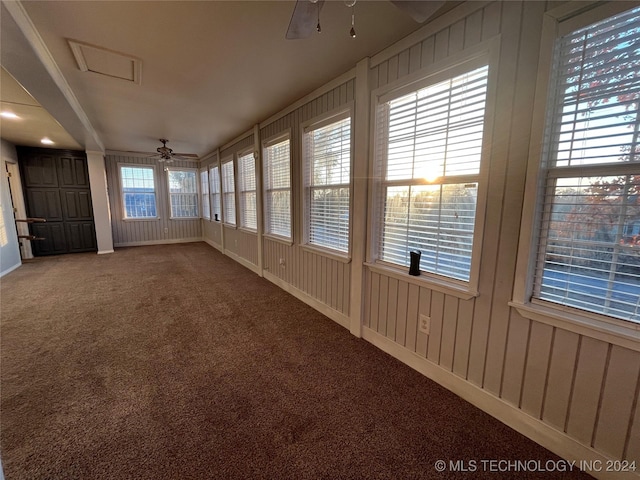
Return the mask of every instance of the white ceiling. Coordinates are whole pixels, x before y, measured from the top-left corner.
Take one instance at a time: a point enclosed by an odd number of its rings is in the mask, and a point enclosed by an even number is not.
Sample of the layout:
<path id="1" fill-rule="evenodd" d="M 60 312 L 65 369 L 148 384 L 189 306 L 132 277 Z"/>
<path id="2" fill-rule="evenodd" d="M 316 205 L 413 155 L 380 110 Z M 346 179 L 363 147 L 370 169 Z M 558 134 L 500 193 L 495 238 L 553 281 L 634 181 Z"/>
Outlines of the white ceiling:
<path id="1" fill-rule="evenodd" d="M 284 40 L 295 1 L 54 1 L 30 1 L 21 3 L 106 150 L 154 151 L 160 138 L 168 138 L 170 147 L 177 152 L 205 155 L 354 66 L 362 58 L 372 55 L 422 26 L 387 1 L 359 0 L 355 6 L 357 38 L 349 38 L 351 11 L 342 1 L 326 1 L 321 14 L 322 33 L 303 40 Z M 80 70 L 68 43 L 69 39 L 134 57 L 142 61 L 141 84 Z M 84 147 L 84 138 L 75 138 Z"/>

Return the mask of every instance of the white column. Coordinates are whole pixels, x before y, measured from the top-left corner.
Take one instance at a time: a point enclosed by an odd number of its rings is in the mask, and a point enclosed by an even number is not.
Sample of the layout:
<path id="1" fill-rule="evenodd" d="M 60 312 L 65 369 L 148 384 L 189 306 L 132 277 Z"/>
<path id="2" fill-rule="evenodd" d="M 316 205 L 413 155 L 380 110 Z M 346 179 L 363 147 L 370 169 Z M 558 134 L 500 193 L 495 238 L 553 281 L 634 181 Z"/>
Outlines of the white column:
<path id="1" fill-rule="evenodd" d="M 111 223 L 111 216 L 109 202 L 104 155 L 101 151 L 86 151 L 88 166 L 88 171 L 90 184 L 97 243 L 98 254 L 114 253 Z"/>
<path id="2" fill-rule="evenodd" d="M 351 240 L 352 250 L 350 295 L 350 330 L 353 335 L 361 338 L 362 330 L 364 268 L 364 263 L 366 255 L 367 231 L 367 200 L 369 152 L 369 112 L 370 108 L 369 75 L 369 58 L 367 57 L 358 62 L 356 69 L 355 92 L 354 156 L 353 173 L 352 236 Z"/>

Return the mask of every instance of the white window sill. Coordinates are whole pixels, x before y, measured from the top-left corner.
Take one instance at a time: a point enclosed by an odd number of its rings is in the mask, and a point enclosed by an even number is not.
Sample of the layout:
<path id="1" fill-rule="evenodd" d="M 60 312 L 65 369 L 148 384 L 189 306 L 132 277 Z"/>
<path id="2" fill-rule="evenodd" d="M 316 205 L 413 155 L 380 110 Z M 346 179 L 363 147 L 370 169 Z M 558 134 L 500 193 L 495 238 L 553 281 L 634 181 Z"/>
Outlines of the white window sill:
<path id="1" fill-rule="evenodd" d="M 381 274 L 422 287 L 457 297 L 464 300 L 468 300 L 478 296 L 478 292 L 462 285 L 439 278 L 423 272 L 420 276 L 413 276 L 408 274 L 408 267 L 404 271 L 397 268 L 376 263 L 365 262 L 365 266 L 375 273 Z"/>
<path id="2" fill-rule="evenodd" d="M 132 222 L 151 221 L 155 221 L 160 220 L 160 217 L 142 217 L 140 218 L 123 218 L 122 220 L 126 222 Z"/>
<path id="3" fill-rule="evenodd" d="M 223 226 L 229 229 L 237 230 L 237 225 L 228 223 L 223 223 Z"/>
<path id="4" fill-rule="evenodd" d="M 168 219 L 173 220 L 178 220 L 176 221 L 185 220 L 198 220 L 201 218 L 199 217 L 171 217 Z"/>
<path id="5" fill-rule="evenodd" d="M 317 246 L 308 244 L 300 244 L 301 248 L 312 253 L 319 255 L 347 264 L 351 262 L 351 258 L 347 254 L 343 254 L 337 251 L 332 250 Z"/>
<path id="6" fill-rule="evenodd" d="M 263 238 L 289 246 L 293 246 L 293 242 L 291 238 L 284 237 L 272 234 L 265 233 L 264 235 L 263 233 Z"/>
<path id="7" fill-rule="evenodd" d="M 513 301 L 508 304 L 517 310 L 519 314 L 528 319 L 536 321 L 623 347 L 636 351 L 640 351 L 640 324 L 615 319 L 588 312 L 581 312 L 572 308 L 558 305 L 531 303 L 524 303 Z"/>
<path id="8" fill-rule="evenodd" d="M 246 227 L 238 227 L 238 230 L 248 234 L 257 235 L 257 230 L 248 228 Z"/>

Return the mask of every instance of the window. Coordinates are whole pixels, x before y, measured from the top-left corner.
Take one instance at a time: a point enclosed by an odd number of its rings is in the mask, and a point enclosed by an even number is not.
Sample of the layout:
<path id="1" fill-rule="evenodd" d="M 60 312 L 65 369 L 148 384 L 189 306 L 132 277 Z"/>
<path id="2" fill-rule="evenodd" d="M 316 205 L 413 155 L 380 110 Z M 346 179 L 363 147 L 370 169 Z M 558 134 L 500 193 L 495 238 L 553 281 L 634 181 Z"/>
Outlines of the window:
<path id="1" fill-rule="evenodd" d="M 410 251 L 421 250 L 420 270 L 466 282 L 470 282 L 484 131 L 488 76 L 489 69 L 485 61 L 477 61 L 472 65 L 468 64 L 455 71 L 445 71 L 420 88 L 412 87 L 394 91 L 380 97 L 377 112 L 377 138 L 376 153 L 377 177 L 381 180 L 377 190 L 380 224 L 377 232 L 378 260 L 405 267 L 410 263 Z"/>
<path id="2" fill-rule="evenodd" d="M 568 33 L 557 40 L 543 159 L 543 176 L 544 180 L 536 265 L 533 286 L 533 298 L 608 316 L 640 323 L 640 77 L 637 73 L 640 69 L 640 7 Z"/>
<path id="3" fill-rule="evenodd" d="M 193 218 L 198 217 L 197 170 L 190 170 L 168 169 L 167 174 L 169 189 L 169 193 L 171 214 L 171 218 Z"/>
<path id="4" fill-rule="evenodd" d="M 153 167 L 144 166 L 119 165 L 122 199 L 125 219 L 144 219 L 157 218 L 155 179 Z"/>
<path id="5" fill-rule="evenodd" d="M 265 196 L 265 232 L 271 234 L 291 238 L 291 189 L 290 166 L 290 140 L 287 135 L 286 139 L 282 137 L 266 143 L 264 150 L 264 174 Z"/>
<path id="6" fill-rule="evenodd" d="M 202 217 L 206 219 L 211 219 L 210 210 L 209 183 L 208 172 L 206 169 L 200 172 L 201 189 L 202 209 Z"/>
<path id="7" fill-rule="evenodd" d="M 217 165 L 211 167 L 209 171 L 212 216 L 215 221 L 219 221 L 221 217 L 221 199 L 220 201 L 221 191 L 219 169 Z"/>
<path id="8" fill-rule="evenodd" d="M 240 226 L 248 229 L 257 230 L 256 187 L 255 164 L 255 157 L 253 152 L 250 152 L 238 157 L 238 181 L 240 208 Z"/>
<path id="9" fill-rule="evenodd" d="M 223 163 L 222 164 L 222 184 L 224 213 L 224 222 L 230 225 L 236 225 L 235 192 L 235 180 L 233 159 L 230 159 Z"/>
<path id="10" fill-rule="evenodd" d="M 336 121 L 335 117 L 327 121 L 306 128 L 304 135 L 305 172 L 306 236 L 309 244 L 327 248 L 347 253 L 349 249 L 349 224 L 351 153 L 351 120 L 349 116 L 345 116 Z"/>

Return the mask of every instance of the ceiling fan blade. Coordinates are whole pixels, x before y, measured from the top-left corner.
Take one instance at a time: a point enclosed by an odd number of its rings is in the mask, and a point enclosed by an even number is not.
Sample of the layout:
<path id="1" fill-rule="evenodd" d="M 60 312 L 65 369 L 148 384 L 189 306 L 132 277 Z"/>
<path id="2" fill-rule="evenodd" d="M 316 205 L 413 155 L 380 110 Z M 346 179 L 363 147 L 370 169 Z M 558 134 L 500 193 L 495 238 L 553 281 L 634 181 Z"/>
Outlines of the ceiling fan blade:
<path id="1" fill-rule="evenodd" d="M 319 0 L 315 3 L 312 3 L 308 0 L 297 0 L 294 9 L 286 35 L 286 39 L 301 39 L 308 38 L 315 29 L 318 22 L 319 11 L 322 9 L 325 0 Z"/>
<path id="2" fill-rule="evenodd" d="M 433 15 L 445 2 L 440 0 L 390 0 L 396 7 L 402 10 L 413 18 L 417 23 L 423 23 Z"/>

